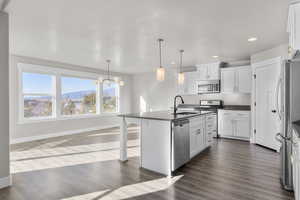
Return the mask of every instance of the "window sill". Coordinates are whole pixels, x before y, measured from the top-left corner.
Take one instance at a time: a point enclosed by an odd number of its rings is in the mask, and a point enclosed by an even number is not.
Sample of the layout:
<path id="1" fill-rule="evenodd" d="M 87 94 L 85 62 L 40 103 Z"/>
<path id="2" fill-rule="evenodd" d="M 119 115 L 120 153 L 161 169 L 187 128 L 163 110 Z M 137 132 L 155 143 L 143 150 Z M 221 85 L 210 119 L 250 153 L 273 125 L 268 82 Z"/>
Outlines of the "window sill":
<path id="1" fill-rule="evenodd" d="M 19 120 L 18 124 L 22 125 L 23 124 L 27 124 L 42 123 L 51 122 L 67 120 L 71 120 L 86 119 L 98 118 L 107 117 L 115 117 L 121 113 L 104 113 L 102 114 L 93 114 L 83 115 L 65 116 L 61 116 L 57 118 L 54 117 L 50 118 L 41 118 L 29 119 L 25 119 Z"/>

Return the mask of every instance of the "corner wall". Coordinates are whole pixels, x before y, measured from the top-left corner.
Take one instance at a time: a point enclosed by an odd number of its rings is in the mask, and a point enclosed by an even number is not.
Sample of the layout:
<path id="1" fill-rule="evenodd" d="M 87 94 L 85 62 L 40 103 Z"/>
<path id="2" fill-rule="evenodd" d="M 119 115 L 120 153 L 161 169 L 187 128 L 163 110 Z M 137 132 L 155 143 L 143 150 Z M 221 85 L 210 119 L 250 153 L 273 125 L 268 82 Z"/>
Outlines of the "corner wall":
<path id="1" fill-rule="evenodd" d="M 9 71 L 9 18 L 8 14 L 0 11 L 0 90 L 1 94 L 0 113 L 0 128 L 1 126 L 0 133 L 0 188 L 5 187 L 11 184 L 10 181 L 9 158 L 9 75 L 8 77 Z"/>
<path id="2" fill-rule="evenodd" d="M 10 58 L 10 96 L 11 100 L 10 111 L 10 130 L 10 136 L 12 143 L 26 141 L 32 139 L 39 139 L 45 137 L 58 136 L 62 134 L 66 134 L 77 133 L 81 131 L 85 131 L 118 126 L 119 124 L 119 119 L 116 115 L 98 116 L 87 118 L 56 120 L 52 120 L 40 122 L 24 123 L 23 124 L 18 121 L 18 112 L 19 114 L 18 105 L 19 100 L 18 75 L 17 65 L 19 62 L 39 65 L 78 71 L 105 74 L 105 71 L 80 66 L 72 65 L 50 61 L 19 56 L 13 55 Z M 131 82 L 132 78 L 131 75 L 116 73 L 112 74 L 122 77 L 125 82 L 125 86 L 121 87 L 120 92 L 120 113 L 126 113 L 131 112 L 131 99 L 132 93 L 131 89 L 132 85 Z"/>

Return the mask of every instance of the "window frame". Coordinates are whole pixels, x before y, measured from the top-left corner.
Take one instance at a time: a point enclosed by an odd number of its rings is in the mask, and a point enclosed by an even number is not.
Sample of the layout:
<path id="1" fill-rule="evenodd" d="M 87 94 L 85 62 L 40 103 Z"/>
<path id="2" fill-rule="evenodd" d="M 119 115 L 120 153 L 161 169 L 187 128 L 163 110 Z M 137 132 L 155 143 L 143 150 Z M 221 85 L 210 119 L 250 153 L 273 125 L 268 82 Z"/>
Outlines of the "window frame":
<path id="1" fill-rule="evenodd" d="M 53 73 L 42 71 L 38 69 L 34 69 L 23 67 L 21 68 L 19 68 L 19 93 L 18 91 L 19 97 L 19 121 L 31 121 L 50 120 L 56 118 L 56 81 L 55 74 Z M 24 109 L 24 98 L 26 95 L 29 96 L 51 96 L 52 98 L 52 114 L 51 116 L 39 117 L 35 117 L 27 118 L 23 115 L 25 114 Z M 52 93 L 24 93 L 23 88 L 23 73 L 26 73 L 39 74 L 52 76 L 52 85 L 53 89 Z"/>
<path id="2" fill-rule="evenodd" d="M 104 112 L 103 105 L 103 84 L 101 81 L 107 75 L 101 74 L 93 73 L 63 69 L 58 68 L 44 65 L 34 64 L 23 62 L 17 63 L 18 73 L 18 88 L 17 90 L 19 99 L 18 106 L 19 124 L 52 121 L 63 120 L 78 119 L 91 118 L 95 118 L 105 116 L 114 116 L 120 113 L 120 86 L 118 83 L 117 98 L 117 112 Z M 52 98 L 52 116 L 42 117 L 24 118 L 24 103 L 23 82 L 23 73 L 32 73 L 43 74 L 53 76 L 53 94 L 51 94 Z M 96 114 L 87 113 L 89 114 L 66 115 L 62 115 L 61 111 L 62 93 L 62 82 L 61 84 L 62 77 L 67 77 L 83 79 L 93 80 L 97 81 L 96 90 Z M 43 96 L 45 95 L 49 96 L 49 94 L 42 94 Z"/>

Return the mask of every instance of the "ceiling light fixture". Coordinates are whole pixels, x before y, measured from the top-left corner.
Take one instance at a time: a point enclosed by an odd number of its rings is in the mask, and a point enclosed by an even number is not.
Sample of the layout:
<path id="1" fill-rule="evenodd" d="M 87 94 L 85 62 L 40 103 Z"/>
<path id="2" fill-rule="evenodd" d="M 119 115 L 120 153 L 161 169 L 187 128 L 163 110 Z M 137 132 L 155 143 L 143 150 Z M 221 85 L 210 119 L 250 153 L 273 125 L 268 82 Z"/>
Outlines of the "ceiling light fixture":
<path id="1" fill-rule="evenodd" d="M 165 70 L 162 66 L 162 60 L 161 43 L 165 40 L 161 39 L 158 39 L 159 45 L 159 57 L 160 65 L 158 69 L 157 67 L 156 74 L 156 79 L 159 81 L 164 81 L 165 77 Z"/>
<path id="2" fill-rule="evenodd" d="M 219 56 L 215 55 L 216 56 L 212 56 L 212 58 L 219 58 Z"/>
<path id="3" fill-rule="evenodd" d="M 182 63 L 184 50 L 180 50 L 180 63 L 178 77 L 178 84 L 180 84 L 180 85 L 184 84 L 185 77 L 183 72 L 182 71 Z"/>
<path id="4" fill-rule="evenodd" d="M 248 39 L 248 42 L 252 42 L 257 41 L 257 38 L 256 37 L 252 37 Z"/>
<path id="5" fill-rule="evenodd" d="M 106 60 L 107 64 L 107 78 L 105 79 L 100 80 L 100 82 L 104 83 L 106 82 L 110 85 L 112 83 L 117 83 L 121 86 L 124 86 L 125 85 L 124 81 L 120 80 L 120 78 L 118 77 L 114 77 L 112 80 L 111 76 L 110 67 L 111 60 L 107 59 L 109 60 Z"/>

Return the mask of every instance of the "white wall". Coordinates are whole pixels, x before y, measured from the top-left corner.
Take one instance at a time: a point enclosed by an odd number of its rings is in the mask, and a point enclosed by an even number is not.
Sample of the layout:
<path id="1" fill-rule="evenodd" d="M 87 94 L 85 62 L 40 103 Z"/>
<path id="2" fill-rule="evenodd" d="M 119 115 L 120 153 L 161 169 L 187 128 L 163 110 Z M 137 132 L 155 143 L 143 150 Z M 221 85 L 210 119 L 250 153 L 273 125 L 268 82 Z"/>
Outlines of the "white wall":
<path id="1" fill-rule="evenodd" d="M 1 94 L 0 113 L 0 128 L 1 126 L 0 133 L 0 188 L 1 188 L 10 184 L 10 179 L 8 178 L 10 173 L 9 168 L 9 82 L 8 78 L 9 70 L 9 30 L 8 15 L 0 11 L 0 90 Z"/>
<path id="2" fill-rule="evenodd" d="M 87 118 L 49 121 L 32 123 L 19 123 L 18 118 L 18 90 L 18 74 L 17 65 L 19 62 L 54 67 L 93 73 L 105 74 L 105 72 L 100 70 L 84 67 L 66 64 L 43 60 L 24 57 L 12 55 L 10 59 L 10 96 L 11 100 L 10 109 L 10 121 L 11 119 L 10 128 L 10 135 L 12 142 L 17 141 L 22 141 L 23 138 L 30 137 L 67 132 L 71 132 L 85 129 L 89 129 L 113 126 L 119 125 L 119 119 L 116 115 L 112 116 L 106 116 Z M 120 94 L 120 113 L 126 113 L 131 112 L 131 99 L 132 93 L 131 89 L 132 83 L 131 85 L 132 78 L 130 75 L 115 73 L 112 74 L 122 77 L 125 82 L 125 86 L 121 87 Z"/>
<path id="3" fill-rule="evenodd" d="M 133 108 L 134 112 L 140 112 L 142 107 L 145 102 L 146 106 L 146 109 L 143 108 L 142 110 L 150 111 L 163 110 L 167 110 L 171 107 L 173 107 L 173 100 L 174 96 L 178 94 L 177 76 L 175 70 L 170 69 L 166 71 L 166 76 L 165 81 L 161 82 L 157 82 L 155 72 L 146 73 L 135 75 L 133 77 L 133 101 L 134 105 Z M 250 105 L 251 101 L 251 95 L 229 94 L 212 94 L 210 95 L 187 95 L 183 96 L 185 103 L 190 104 L 199 104 L 199 99 L 219 99 L 223 100 L 226 105 Z"/>
<path id="4" fill-rule="evenodd" d="M 266 50 L 261 52 L 256 53 L 252 55 L 251 56 L 251 63 L 254 63 L 270 59 L 277 57 L 282 56 L 283 59 L 287 59 L 289 57 L 288 52 L 288 44 L 282 44 L 280 45 L 275 47 L 271 49 Z"/>

